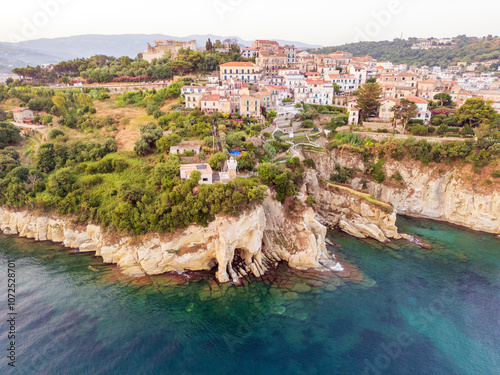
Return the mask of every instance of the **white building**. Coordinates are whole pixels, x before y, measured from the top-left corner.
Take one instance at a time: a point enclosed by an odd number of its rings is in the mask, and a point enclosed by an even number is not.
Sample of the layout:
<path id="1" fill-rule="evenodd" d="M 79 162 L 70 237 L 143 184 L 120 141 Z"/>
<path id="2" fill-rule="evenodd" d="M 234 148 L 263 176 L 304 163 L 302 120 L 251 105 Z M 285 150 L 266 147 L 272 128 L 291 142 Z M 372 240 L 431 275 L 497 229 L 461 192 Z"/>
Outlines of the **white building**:
<path id="1" fill-rule="evenodd" d="M 355 75 L 349 74 L 331 74 L 328 76 L 329 80 L 332 84 L 335 83 L 339 86 L 343 93 L 344 92 L 352 92 L 358 90 L 360 86 L 358 82 L 359 82 Z"/>
<path id="2" fill-rule="evenodd" d="M 201 177 L 199 181 L 200 184 L 212 184 L 213 180 L 212 179 L 213 172 L 209 164 L 184 164 L 186 165 L 181 165 L 180 170 L 180 177 L 184 180 L 188 179 L 192 172 L 196 170 L 201 173 Z"/>
<path id="3" fill-rule="evenodd" d="M 278 74 L 284 78 L 284 80 L 283 84 L 287 87 L 289 88 L 296 87 L 304 85 L 305 77 L 303 73 L 298 69 L 281 69 Z"/>
<path id="4" fill-rule="evenodd" d="M 236 78 L 244 82 L 256 82 L 260 79 L 261 75 L 261 70 L 260 66 L 250 62 L 228 62 L 220 65 L 220 76 L 221 80 L 225 81 L 231 78 Z"/>
<path id="5" fill-rule="evenodd" d="M 252 48 L 241 48 L 240 53 L 241 56 L 245 58 L 250 59 L 248 58 L 258 57 L 259 51 L 258 49 Z"/>

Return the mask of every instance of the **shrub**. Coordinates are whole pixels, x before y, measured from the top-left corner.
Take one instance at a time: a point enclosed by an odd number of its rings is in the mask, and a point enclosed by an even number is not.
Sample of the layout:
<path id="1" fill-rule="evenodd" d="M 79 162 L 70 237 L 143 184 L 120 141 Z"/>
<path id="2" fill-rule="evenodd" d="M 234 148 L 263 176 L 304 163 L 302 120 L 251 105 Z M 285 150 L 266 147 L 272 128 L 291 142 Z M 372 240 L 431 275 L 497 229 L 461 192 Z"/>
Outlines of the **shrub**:
<path id="1" fill-rule="evenodd" d="M 500 178 L 500 170 L 496 170 L 492 172 L 491 175 L 492 177 L 496 178 Z"/>
<path id="2" fill-rule="evenodd" d="M 13 125 L 9 123 L 0 123 L 0 150 L 12 143 L 20 141 L 22 139 L 20 135 L 20 131 L 18 128 Z"/>
<path id="3" fill-rule="evenodd" d="M 470 125 L 467 122 L 460 132 L 460 135 L 465 136 L 470 135 L 474 135 L 475 133 Z"/>
<path id="4" fill-rule="evenodd" d="M 314 198 L 313 196 L 309 195 L 306 199 L 306 201 L 305 201 L 308 206 L 311 207 L 315 206 L 317 203 L 317 202 Z"/>
<path id="5" fill-rule="evenodd" d="M 404 181 L 402 176 L 398 170 L 397 172 L 392 175 L 391 178 L 393 180 L 397 182 L 402 184 Z"/>
<path id="6" fill-rule="evenodd" d="M 303 163 L 305 167 L 315 169 L 316 167 L 314 160 L 311 158 L 308 158 L 304 159 Z"/>
<path id="7" fill-rule="evenodd" d="M 341 166 L 337 164 L 335 167 L 337 171 L 337 173 L 332 173 L 330 176 L 330 180 L 336 182 L 340 183 L 344 183 L 348 180 L 354 175 L 355 169 Z"/>
<path id="8" fill-rule="evenodd" d="M 306 128 L 313 128 L 314 126 L 314 122 L 311 120 L 305 120 L 304 122 L 303 120 L 302 126 Z"/>
<path id="9" fill-rule="evenodd" d="M 264 149 L 265 151 L 267 156 L 271 159 L 275 156 L 277 152 L 276 150 L 271 143 L 267 143 L 264 145 Z"/>
<path id="10" fill-rule="evenodd" d="M 487 151 L 491 154 L 494 155 L 500 155 L 500 142 L 488 147 Z"/>
<path id="11" fill-rule="evenodd" d="M 146 141 L 142 139 L 139 139 L 135 141 L 134 152 L 139 156 L 144 156 L 148 154 L 149 152 L 149 145 Z"/>
<path id="12" fill-rule="evenodd" d="M 112 153 L 117 151 L 117 144 L 115 139 L 113 138 L 107 138 L 104 142 L 104 148 L 107 153 Z"/>
<path id="13" fill-rule="evenodd" d="M 428 134 L 428 128 L 424 125 L 416 125 L 412 127 L 410 131 L 412 135 L 417 135 L 424 136 Z"/>
<path id="14" fill-rule="evenodd" d="M 52 139 L 50 140 L 57 138 L 59 136 L 63 136 L 65 135 L 64 132 L 58 129 L 53 129 L 49 131 L 49 139 Z"/>
<path id="15" fill-rule="evenodd" d="M 385 174 L 383 170 L 384 159 L 379 159 L 372 167 L 371 175 L 374 180 L 379 183 L 382 183 L 385 179 Z"/>
<path id="16" fill-rule="evenodd" d="M 448 125 L 444 124 L 441 124 L 437 129 L 436 133 L 439 135 L 443 135 L 447 133 L 449 130 L 449 129 Z"/>

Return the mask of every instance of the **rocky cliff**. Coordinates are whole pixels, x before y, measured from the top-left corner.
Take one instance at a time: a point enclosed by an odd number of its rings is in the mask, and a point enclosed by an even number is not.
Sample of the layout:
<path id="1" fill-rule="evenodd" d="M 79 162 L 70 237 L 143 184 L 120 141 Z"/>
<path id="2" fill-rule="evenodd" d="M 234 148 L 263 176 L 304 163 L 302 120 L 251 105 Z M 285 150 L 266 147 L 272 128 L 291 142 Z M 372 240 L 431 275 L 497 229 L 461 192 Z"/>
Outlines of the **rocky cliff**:
<path id="1" fill-rule="evenodd" d="M 329 257 L 325 247 L 326 228 L 315 219 L 312 209 L 302 209 L 300 213 L 291 218 L 286 215 L 281 204 L 269 197 L 259 206 L 236 217 L 219 216 L 206 227 L 192 225 L 186 229 L 167 234 L 152 233 L 145 236 L 127 236 L 104 230 L 100 227 L 92 224 L 84 225 L 75 225 L 69 217 L 62 217 L 50 214 L 39 214 L 0 208 L 0 229 L 6 234 L 13 234 L 41 241 L 61 242 L 64 246 L 78 249 L 82 252 L 92 252 L 102 257 L 104 262 L 117 264 L 128 275 L 160 274 L 171 271 L 209 270 L 217 266 L 216 276 L 221 283 L 231 281 L 238 283 L 240 278 L 252 273 L 258 277 L 282 260 L 287 261 L 292 267 L 342 271 L 341 267 Z"/>
<path id="2" fill-rule="evenodd" d="M 387 181 L 381 184 L 371 181 L 366 184 L 366 191 L 378 199 L 391 204 L 394 208 L 396 213 L 422 218 L 429 218 L 464 226 L 470 229 L 492 233 L 500 234 L 500 190 L 493 184 L 489 184 L 482 182 L 486 177 L 474 173 L 471 165 L 466 163 L 424 165 L 416 160 L 406 160 L 398 161 L 388 158 L 383 165 L 386 176 L 391 176 L 399 172 L 402 178 L 402 183 Z M 317 170 L 322 177 L 328 178 L 331 173 L 335 172 L 335 165 L 338 164 L 363 171 L 367 166 L 359 154 L 344 150 L 335 149 L 326 154 L 310 153 L 306 154 L 315 160 Z M 357 189 L 362 189 L 361 178 L 354 178 L 351 182 L 352 186 Z"/>
<path id="3" fill-rule="evenodd" d="M 392 206 L 370 199 L 355 191 L 338 186 L 331 185 L 324 181 L 311 170 L 306 173 L 305 185 L 308 193 L 314 197 L 317 203 L 316 209 L 325 224 L 338 227 L 347 233 L 358 238 L 372 238 L 382 242 L 386 242 L 393 239 L 407 238 L 405 234 L 399 234 L 395 224 L 396 220 L 396 213 Z"/>

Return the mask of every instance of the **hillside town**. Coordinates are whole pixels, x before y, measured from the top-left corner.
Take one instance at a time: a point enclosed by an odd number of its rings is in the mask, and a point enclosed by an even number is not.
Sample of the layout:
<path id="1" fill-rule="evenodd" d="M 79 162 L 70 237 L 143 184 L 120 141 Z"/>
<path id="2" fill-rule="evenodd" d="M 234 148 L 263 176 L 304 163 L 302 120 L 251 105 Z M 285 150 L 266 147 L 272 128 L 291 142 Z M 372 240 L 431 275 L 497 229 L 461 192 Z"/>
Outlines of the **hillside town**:
<path id="1" fill-rule="evenodd" d="M 240 48 L 240 53 L 242 57 L 256 60 L 252 62 L 228 62 L 220 65 L 216 75 L 200 79 L 198 83 L 182 88 L 186 108 L 197 108 L 207 113 L 237 113 L 264 121 L 263 112 L 271 109 L 283 110 L 283 102 L 341 106 L 349 109 L 349 125 L 358 125 L 360 121 L 360 112 L 356 105 L 356 95 L 361 86 L 367 82 L 377 82 L 382 89 L 381 104 L 377 118 L 381 120 L 389 120 L 395 116 L 390 109 L 402 99 L 406 99 L 418 106 L 418 115 L 414 118 L 428 124 L 431 119 L 431 113 L 427 103 L 436 95 L 442 93 L 449 94 L 458 109 L 468 98 L 481 98 L 490 103 L 500 113 L 500 81 L 490 73 L 474 73 L 475 68 L 481 64 L 464 62 L 444 70 L 439 67 L 396 65 L 388 61 L 378 61 L 370 56 L 354 56 L 350 53 L 339 51 L 326 55 L 316 54 L 298 49 L 293 45 L 279 45 L 277 41 L 263 40 L 255 40 L 251 47 Z M 167 52 L 171 57 L 181 48 L 196 48 L 196 42 L 164 41 L 156 41 L 155 47 L 149 46 L 143 57 L 149 61 Z M 448 40 L 439 40 L 437 45 L 446 44 Z M 227 45 L 221 50 L 227 50 L 231 47 Z M 427 45 L 422 41 L 422 49 Z M 488 61 L 490 65 L 496 61 Z"/>
<path id="2" fill-rule="evenodd" d="M 37 131 L 48 132 L 45 126 L 56 124 L 83 130 L 95 121 L 107 121 L 109 125 L 123 121 L 120 107 L 145 107 L 151 122 L 141 126 L 141 132 L 158 131 L 156 147 L 171 155 L 179 156 L 182 166 L 179 172 L 182 180 L 188 180 L 194 171 L 200 172 L 200 184 L 227 183 L 241 177 L 252 177 L 258 162 L 282 163 L 291 157 L 304 157 L 295 147 L 307 147 L 324 151 L 337 132 L 347 132 L 379 141 L 390 137 L 406 139 L 407 134 L 426 137 L 429 141 L 447 141 L 446 137 L 471 138 L 475 136 L 473 114 L 470 121 L 459 118 L 457 114 L 467 101 L 477 99 L 493 113 L 487 120 L 492 120 L 500 110 L 500 80 L 493 72 L 474 72 L 475 63 L 464 62 L 447 68 L 394 64 L 389 61 L 380 61 L 368 55 L 359 56 L 343 51 L 321 54 L 299 49 L 293 44 L 281 45 L 273 40 L 255 40 L 250 47 L 239 47 L 234 40 L 228 39 L 198 47 L 195 41 L 157 40 L 134 60 L 135 74 L 103 79 L 93 78 L 96 71 L 102 75 L 103 70 L 89 68 L 91 62 L 75 61 L 78 65 L 68 67 L 68 63 L 44 67 L 46 72 L 63 71 L 56 84 L 48 85 L 48 95 L 58 92 L 68 97 L 64 103 L 53 99 L 30 98 L 14 90 L 9 94 L 17 99 L 9 110 L 15 126 L 20 127 L 27 137 Z M 121 130 L 109 131 L 119 142 L 119 149 L 143 156 L 150 153 L 155 144 L 126 126 Z M 187 69 L 189 56 L 198 58 L 208 50 L 216 54 L 225 54 L 224 60 L 201 72 Z M 139 67 L 177 66 L 176 75 L 172 73 L 170 79 L 151 79 L 149 71 Z M 110 99 L 110 103 L 98 110 L 114 111 L 114 116 L 91 119 L 85 113 L 95 106 L 95 99 L 100 102 Z M 190 124 L 200 122 L 200 115 L 205 117 L 200 128 L 189 132 L 178 130 L 176 116 L 189 119 Z M 448 40 L 423 41 L 416 43 L 423 48 L 449 45 Z M 21 69 L 16 71 L 20 79 L 15 84 L 29 84 L 33 80 Z M 102 67 L 107 63 L 109 57 L 98 55 L 90 59 Z M 129 58 L 122 57 L 118 60 L 124 70 L 132 64 Z M 220 162 L 207 163 L 205 159 L 222 153 Z M 166 97 L 178 101 L 161 108 Z M 123 143 L 122 138 L 131 139 L 133 147 Z M 73 112 L 69 112 L 70 101 L 75 101 Z"/>

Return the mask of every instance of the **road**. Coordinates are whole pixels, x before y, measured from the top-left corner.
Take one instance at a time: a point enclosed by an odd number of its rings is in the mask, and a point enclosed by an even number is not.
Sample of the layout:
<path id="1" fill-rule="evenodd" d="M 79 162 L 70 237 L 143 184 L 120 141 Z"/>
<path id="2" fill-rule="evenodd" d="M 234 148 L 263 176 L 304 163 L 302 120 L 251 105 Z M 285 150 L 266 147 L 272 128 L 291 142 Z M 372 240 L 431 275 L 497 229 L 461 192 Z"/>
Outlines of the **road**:
<path id="1" fill-rule="evenodd" d="M 407 139 L 412 134 L 397 134 L 393 135 L 390 133 L 376 133 L 362 132 L 354 131 L 353 133 L 360 135 L 370 136 L 373 140 L 393 139 Z M 419 136 L 413 136 L 416 140 L 424 139 L 430 142 L 444 142 L 456 140 L 464 140 L 464 138 L 456 137 L 441 137 Z"/>
<path id="2" fill-rule="evenodd" d="M 32 125 L 16 122 L 12 121 L 14 122 L 10 122 L 17 127 L 36 130 L 41 130 L 46 128 L 45 126 L 41 125 Z"/>

